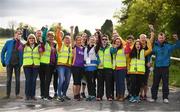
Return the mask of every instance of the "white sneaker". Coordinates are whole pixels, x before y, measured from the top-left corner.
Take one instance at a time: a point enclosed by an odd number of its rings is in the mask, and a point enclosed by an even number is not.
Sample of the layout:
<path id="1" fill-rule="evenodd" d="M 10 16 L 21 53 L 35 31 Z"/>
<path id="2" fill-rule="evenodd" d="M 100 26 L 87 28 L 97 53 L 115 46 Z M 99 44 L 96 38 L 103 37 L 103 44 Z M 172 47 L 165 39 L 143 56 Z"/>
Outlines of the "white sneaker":
<path id="1" fill-rule="evenodd" d="M 156 100 L 151 98 L 152 99 L 150 99 L 147 101 L 154 103 L 152 102 L 156 102 Z"/>
<path id="2" fill-rule="evenodd" d="M 165 103 L 169 103 L 169 100 L 167 99 L 163 99 L 164 104 Z"/>

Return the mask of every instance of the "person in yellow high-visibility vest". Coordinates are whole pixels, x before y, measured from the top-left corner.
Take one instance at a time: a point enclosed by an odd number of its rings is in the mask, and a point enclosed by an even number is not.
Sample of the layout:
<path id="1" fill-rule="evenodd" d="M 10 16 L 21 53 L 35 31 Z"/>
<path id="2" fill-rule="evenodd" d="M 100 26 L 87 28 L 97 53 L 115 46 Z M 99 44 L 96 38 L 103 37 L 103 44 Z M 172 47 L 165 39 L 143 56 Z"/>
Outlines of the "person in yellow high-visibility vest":
<path id="1" fill-rule="evenodd" d="M 148 49 L 146 50 L 144 50 L 140 41 L 138 40 L 136 41 L 130 54 L 129 53 L 128 64 L 128 74 L 130 75 L 131 85 L 131 90 L 130 90 L 132 95 L 129 100 L 131 102 L 137 102 L 141 101 L 139 99 L 139 95 L 140 89 L 142 86 L 143 74 L 144 76 L 145 70 L 145 57 L 151 53 L 152 49 L 150 41 L 147 38 L 147 45 Z"/>
<path id="2" fill-rule="evenodd" d="M 47 36 L 47 40 L 44 44 L 44 48 L 41 54 L 40 63 L 40 70 L 39 74 L 40 80 L 41 96 L 42 99 L 47 100 L 51 100 L 52 98 L 49 94 L 49 89 L 51 81 L 52 75 L 53 74 L 55 69 L 56 69 L 57 57 L 56 44 L 54 39 L 55 35 L 54 32 L 50 31 L 48 31 Z"/>
<path id="3" fill-rule="evenodd" d="M 143 100 L 147 100 L 148 85 L 148 80 L 150 72 L 150 67 L 152 66 L 151 57 L 151 53 L 149 56 L 148 54 L 145 58 L 145 75 L 143 75 L 144 79 L 143 77 L 143 82 L 140 93 L 140 99 Z M 146 40 L 147 36 L 145 34 L 141 34 L 139 37 L 140 40 L 144 49 L 147 50 L 147 41 L 146 43 L 147 38 Z M 150 31 L 150 40 L 152 47 L 154 43 L 154 40 L 155 36 L 154 29 L 153 25 L 149 25 Z"/>
<path id="4" fill-rule="evenodd" d="M 58 45 L 58 52 L 57 50 L 58 57 L 57 64 L 58 80 L 58 96 L 57 100 L 61 102 L 63 102 L 65 100 L 71 100 L 67 95 L 67 93 L 66 95 L 69 85 L 71 76 L 71 72 L 72 56 L 71 39 L 72 38 L 68 35 L 65 35 L 64 39 L 62 39 L 61 26 L 61 24 L 59 24 L 56 29 L 56 38 Z"/>
<path id="5" fill-rule="evenodd" d="M 114 73 L 114 77 L 116 85 L 116 100 L 119 101 L 124 101 L 125 87 L 125 78 L 127 74 L 127 66 L 126 61 L 127 63 L 126 59 L 127 55 L 131 50 L 130 45 L 126 45 L 126 48 L 124 47 L 120 38 L 118 37 L 114 39 L 112 44 L 113 44 L 114 49 L 115 47 L 115 51 L 113 55 L 113 63 Z"/>
<path id="6" fill-rule="evenodd" d="M 126 46 L 130 46 L 130 49 L 132 49 L 134 44 L 134 36 L 132 35 L 128 35 L 125 41 L 122 37 L 120 37 L 117 31 L 114 31 L 113 34 L 113 38 L 119 37 L 121 40 L 123 47 L 126 48 Z M 130 77 L 127 73 L 126 75 L 126 85 L 128 94 L 125 98 L 125 99 L 129 99 L 131 95 L 130 86 Z"/>
<path id="7" fill-rule="evenodd" d="M 36 90 L 36 81 L 39 70 L 40 60 L 40 56 L 39 49 L 40 47 L 38 46 L 36 38 L 34 34 L 30 34 L 27 39 L 27 42 L 24 47 L 23 58 L 23 67 L 25 75 L 25 90 L 26 100 L 28 100 L 33 99 L 31 100 L 36 100 L 35 96 Z"/>
<path id="8" fill-rule="evenodd" d="M 105 84 L 106 92 L 106 96 L 108 101 L 112 101 L 114 96 L 113 97 L 114 93 L 113 95 L 114 91 L 114 89 L 113 82 L 114 84 L 113 77 L 113 73 L 112 75 L 113 70 L 112 53 L 113 50 L 110 44 L 109 43 L 109 39 L 107 35 L 103 35 L 100 40 L 97 41 L 101 41 L 102 45 L 101 44 L 99 51 L 98 50 L 98 55 L 99 59 L 98 57 L 99 62 L 100 62 L 98 66 L 97 81 L 97 96 L 96 100 L 98 101 L 102 100 L 104 93 L 104 82 Z"/>

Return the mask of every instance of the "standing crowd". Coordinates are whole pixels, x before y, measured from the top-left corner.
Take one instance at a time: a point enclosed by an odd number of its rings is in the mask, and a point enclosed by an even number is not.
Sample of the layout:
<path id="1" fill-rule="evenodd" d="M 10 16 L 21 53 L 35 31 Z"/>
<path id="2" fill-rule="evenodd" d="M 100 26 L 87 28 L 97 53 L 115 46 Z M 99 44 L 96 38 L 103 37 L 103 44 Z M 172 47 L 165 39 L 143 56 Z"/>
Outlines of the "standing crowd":
<path id="1" fill-rule="evenodd" d="M 43 27 L 41 30 L 37 30 L 35 34 L 30 34 L 25 38 L 26 42 L 24 44 L 20 41 L 22 33 L 19 29 L 16 31 L 13 38 L 7 41 L 4 46 L 1 53 L 1 62 L 4 67 L 6 67 L 7 73 L 7 89 L 6 98 L 10 98 L 11 88 L 11 83 L 13 71 L 15 72 L 16 86 L 15 90 L 16 98 L 23 98 L 19 96 L 20 90 L 20 68 L 23 67 L 25 78 L 25 100 L 37 100 L 36 95 L 36 82 L 38 75 L 40 80 L 40 95 L 42 100 L 51 100 L 55 99 L 61 102 L 72 99 L 66 94 L 70 83 L 71 74 L 73 78 L 73 98 L 78 101 L 82 101 L 82 98 L 86 98 L 86 101 L 102 101 L 105 94 L 108 101 L 116 100 L 123 102 L 126 98 L 131 102 L 139 102 L 143 100 L 147 100 L 148 83 L 148 79 L 152 65 L 152 55 L 155 55 L 153 81 L 151 89 L 151 96 L 150 102 L 155 102 L 157 99 L 159 84 L 162 78 L 163 103 L 168 103 L 169 87 L 169 75 L 170 57 L 174 49 L 180 48 L 180 41 L 177 34 L 173 34 L 173 38 L 176 40 L 176 44 L 171 44 L 166 41 L 166 35 L 162 32 L 158 34 L 157 40 L 155 40 L 155 36 L 154 29 L 152 25 L 149 26 L 150 30 L 150 39 L 144 34 L 140 34 L 139 39 L 135 40 L 134 35 L 129 35 L 125 41 L 120 37 L 116 31 L 113 32 L 112 37 L 102 34 L 100 30 L 96 29 L 95 35 L 88 37 L 86 33 L 73 37 L 74 26 L 70 26 L 70 33 L 65 36 L 61 30 L 61 24 L 57 24 L 55 32 L 49 31 L 47 27 Z M 54 96 L 52 98 L 49 92 L 52 78 L 53 77 Z M 85 85 L 87 85 L 88 96 L 86 97 L 84 90 L 85 89 Z M 127 87 L 127 96 L 124 94 Z M 81 86 L 83 90 L 81 93 Z"/>

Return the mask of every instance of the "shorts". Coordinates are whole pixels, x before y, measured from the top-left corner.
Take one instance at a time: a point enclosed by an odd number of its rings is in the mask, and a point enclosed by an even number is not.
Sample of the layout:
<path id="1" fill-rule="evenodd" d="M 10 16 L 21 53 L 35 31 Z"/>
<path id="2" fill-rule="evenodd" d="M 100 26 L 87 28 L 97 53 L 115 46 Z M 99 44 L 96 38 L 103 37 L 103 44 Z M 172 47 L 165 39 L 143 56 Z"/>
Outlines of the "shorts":
<path id="1" fill-rule="evenodd" d="M 144 75 L 143 76 L 143 86 L 147 86 L 148 84 L 149 75 L 150 71 L 148 67 L 146 67 L 146 70 Z"/>
<path id="2" fill-rule="evenodd" d="M 84 72 L 84 68 L 82 67 L 78 67 L 72 66 L 71 70 L 73 77 L 73 84 L 76 85 L 81 85 L 81 83 L 83 76 Z"/>

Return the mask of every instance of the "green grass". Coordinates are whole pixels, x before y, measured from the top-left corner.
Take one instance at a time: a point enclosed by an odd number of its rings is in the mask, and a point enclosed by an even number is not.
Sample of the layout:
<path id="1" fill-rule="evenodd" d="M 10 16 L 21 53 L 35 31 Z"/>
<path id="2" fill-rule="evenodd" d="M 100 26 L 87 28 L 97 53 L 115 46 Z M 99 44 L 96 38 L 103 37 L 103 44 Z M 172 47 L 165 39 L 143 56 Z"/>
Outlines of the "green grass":
<path id="1" fill-rule="evenodd" d="M 169 70 L 169 85 L 171 86 L 180 87 L 180 61 L 171 61 L 171 64 Z M 149 78 L 149 84 L 152 85 L 153 75 L 152 73 Z M 162 85 L 162 82 L 159 84 Z"/>
<path id="2" fill-rule="evenodd" d="M 180 87 L 180 60 L 179 62 L 175 61 L 177 62 L 173 61 L 172 62 L 172 63 L 170 67 L 169 82 L 170 80 L 169 84 L 170 82 L 170 85 Z"/>
<path id="3" fill-rule="evenodd" d="M 3 47 L 5 42 L 7 38 L 0 38 L 0 54 L 2 50 L 2 46 Z M 0 62 L 0 72 L 2 75 L 2 72 L 5 72 L 5 67 L 2 67 L 2 64 Z M 1 59 L 1 58 L 0 57 L 0 59 Z"/>

